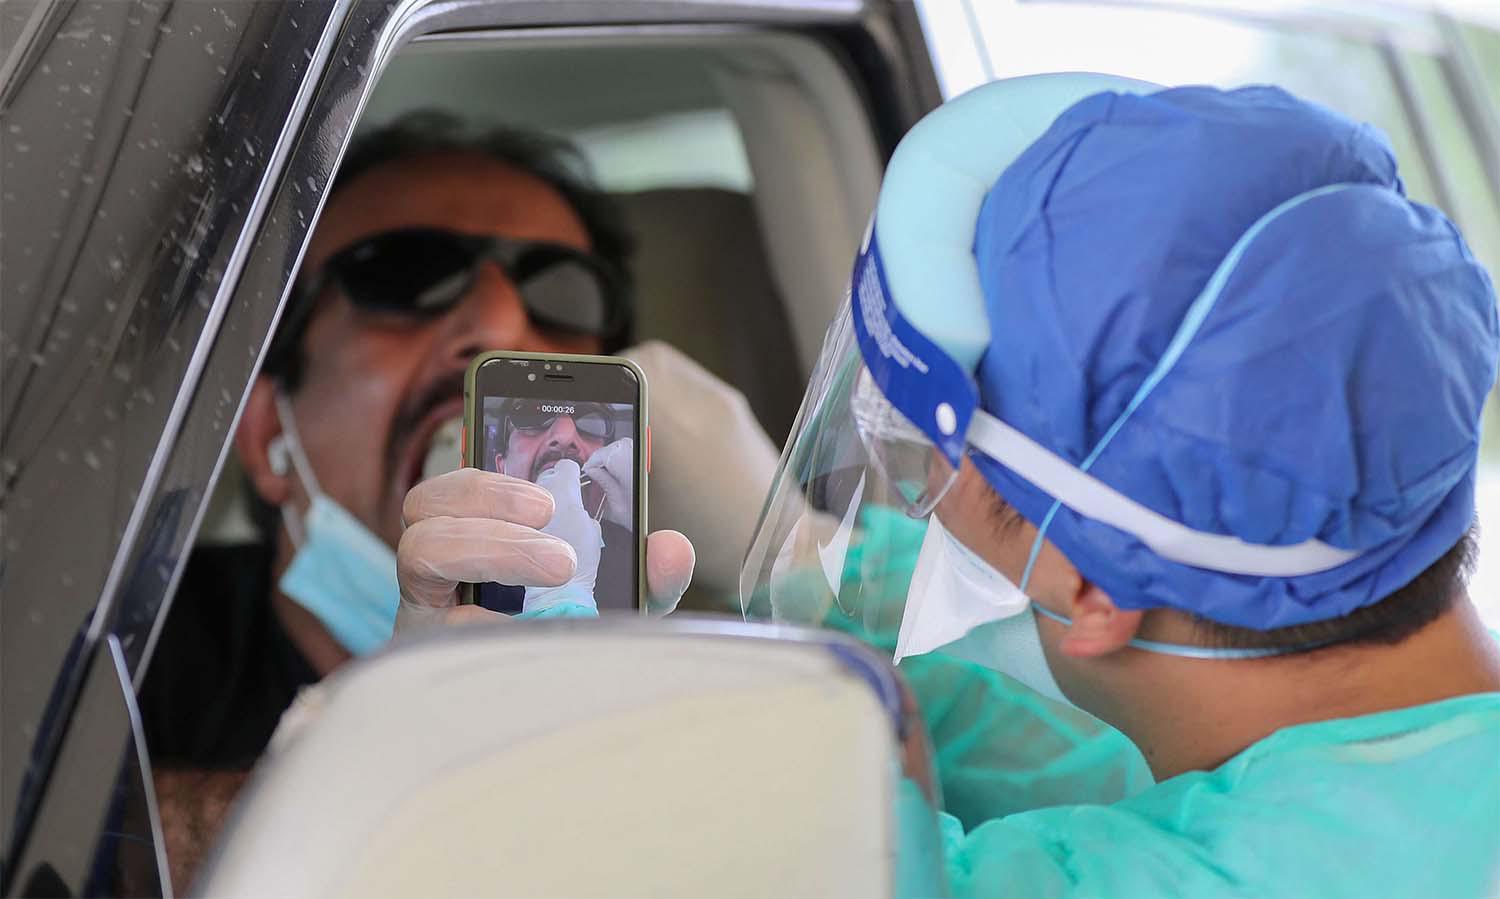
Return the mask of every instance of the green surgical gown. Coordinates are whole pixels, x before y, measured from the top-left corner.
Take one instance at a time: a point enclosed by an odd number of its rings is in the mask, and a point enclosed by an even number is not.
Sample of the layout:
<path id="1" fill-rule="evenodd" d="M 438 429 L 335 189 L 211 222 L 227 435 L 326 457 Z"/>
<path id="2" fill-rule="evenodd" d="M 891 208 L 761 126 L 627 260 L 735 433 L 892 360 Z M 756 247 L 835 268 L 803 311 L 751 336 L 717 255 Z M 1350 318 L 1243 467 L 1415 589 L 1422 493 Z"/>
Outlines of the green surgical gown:
<path id="1" fill-rule="evenodd" d="M 958 819 L 943 815 L 944 852 L 950 887 L 955 897 L 1456 897 L 1500 897 L 1500 693 L 1486 693 L 1369 715 L 1288 727 L 1254 744 L 1215 770 L 1173 777 L 1113 804 L 1046 808 L 1019 813 L 983 824 L 966 833 Z"/>

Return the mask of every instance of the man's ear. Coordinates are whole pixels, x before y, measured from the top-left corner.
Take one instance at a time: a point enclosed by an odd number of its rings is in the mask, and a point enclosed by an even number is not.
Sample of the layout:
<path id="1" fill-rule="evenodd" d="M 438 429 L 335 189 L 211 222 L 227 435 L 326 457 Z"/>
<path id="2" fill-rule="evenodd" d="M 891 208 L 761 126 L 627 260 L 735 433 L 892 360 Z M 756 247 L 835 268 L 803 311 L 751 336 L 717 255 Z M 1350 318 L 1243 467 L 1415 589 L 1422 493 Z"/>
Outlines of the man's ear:
<path id="1" fill-rule="evenodd" d="M 281 439 L 282 429 L 275 399 L 276 386 L 270 377 L 258 376 L 253 384 L 234 437 L 234 447 L 243 468 L 261 499 L 274 507 L 281 507 L 290 497 L 293 480 L 284 452 L 274 454 L 271 445 Z M 279 462 L 273 459 L 276 454 L 282 457 Z"/>
<path id="2" fill-rule="evenodd" d="M 1119 609 L 1101 588 L 1084 579 L 1071 603 L 1068 615 L 1072 623 L 1067 628 L 1059 647 L 1065 655 L 1078 658 L 1103 656 L 1123 648 L 1137 633 L 1144 613 L 1140 611 L 1127 611 Z"/>

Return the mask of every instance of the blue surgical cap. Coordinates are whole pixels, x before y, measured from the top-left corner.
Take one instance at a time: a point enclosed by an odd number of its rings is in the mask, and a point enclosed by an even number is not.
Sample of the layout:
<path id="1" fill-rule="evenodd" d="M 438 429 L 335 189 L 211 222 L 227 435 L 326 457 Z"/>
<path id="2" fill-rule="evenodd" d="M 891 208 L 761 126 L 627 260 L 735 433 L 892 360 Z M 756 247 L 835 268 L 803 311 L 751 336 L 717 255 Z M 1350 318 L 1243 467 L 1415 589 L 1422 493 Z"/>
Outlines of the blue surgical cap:
<path id="1" fill-rule="evenodd" d="M 1166 561 L 1129 534 L 1057 506 L 1045 535 L 1122 609 L 1174 608 L 1221 623 L 1264 630 L 1332 619 L 1377 602 L 1411 581 L 1454 545 L 1472 524 L 1481 407 L 1496 376 L 1497 324 L 1493 286 L 1453 225 L 1441 212 L 1406 198 L 1392 151 L 1379 131 L 1268 86 L 1226 91 L 1194 86 L 1143 95 L 1096 94 L 1073 105 L 1001 175 L 983 203 L 974 246 L 993 338 L 978 371 L 982 407 L 1080 467 L 1134 400 L 1138 403 L 1088 469 L 1092 475 L 1132 499 L 1193 529 L 1273 546 L 1315 539 L 1359 554 L 1338 568 L 1298 577 L 1233 576 Z M 983 454 L 974 454 L 983 476 L 1026 518 L 1040 526 L 1055 499 Z M 1183 329 L 1190 312 L 1199 318 L 1168 373 L 1141 399 L 1142 385 Z M 1210 283 L 1237 243 L 1239 255 Z"/>

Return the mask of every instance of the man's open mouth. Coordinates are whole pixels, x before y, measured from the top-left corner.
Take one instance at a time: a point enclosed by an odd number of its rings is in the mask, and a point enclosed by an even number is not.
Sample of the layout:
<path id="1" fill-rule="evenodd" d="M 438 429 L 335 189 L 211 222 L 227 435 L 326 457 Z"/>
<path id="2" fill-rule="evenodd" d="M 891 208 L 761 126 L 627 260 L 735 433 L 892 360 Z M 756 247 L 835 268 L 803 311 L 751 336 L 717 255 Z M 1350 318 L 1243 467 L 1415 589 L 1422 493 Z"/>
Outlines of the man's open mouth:
<path id="1" fill-rule="evenodd" d="M 463 401 L 460 396 L 438 405 L 422 419 L 408 444 L 402 468 L 404 490 L 408 491 L 418 483 L 426 478 L 462 467 L 460 439 L 462 424 Z"/>

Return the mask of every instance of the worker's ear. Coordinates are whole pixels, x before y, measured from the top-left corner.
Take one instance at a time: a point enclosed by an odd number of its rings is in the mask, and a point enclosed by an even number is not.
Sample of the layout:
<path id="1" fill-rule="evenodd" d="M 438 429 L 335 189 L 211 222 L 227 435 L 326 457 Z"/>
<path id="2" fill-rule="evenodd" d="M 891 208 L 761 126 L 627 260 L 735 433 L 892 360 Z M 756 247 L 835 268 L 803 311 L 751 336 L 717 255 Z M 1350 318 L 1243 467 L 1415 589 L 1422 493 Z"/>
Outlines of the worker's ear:
<path id="1" fill-rule="evenodd" d="M 242 467 L 262 500 L 278 508 L 286 503 L 291 494 L 293 477 L 275 399 L 276 386 L 270 377 L 258 376 L 253 384 L 234 437 L 234 446 Z"/>
<path id="2" fill-rule="evenodd" d="M 1071 601 L 1067 615 L 1072 620 L 1058 646 L 1065 656 L 1080 658 L 1103 656 L 1121 649 L 1137 634 L 1144 612 L 1120 610 L 1102 589 L 1084 579 Z"/>

